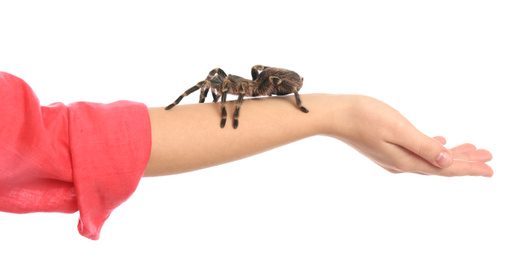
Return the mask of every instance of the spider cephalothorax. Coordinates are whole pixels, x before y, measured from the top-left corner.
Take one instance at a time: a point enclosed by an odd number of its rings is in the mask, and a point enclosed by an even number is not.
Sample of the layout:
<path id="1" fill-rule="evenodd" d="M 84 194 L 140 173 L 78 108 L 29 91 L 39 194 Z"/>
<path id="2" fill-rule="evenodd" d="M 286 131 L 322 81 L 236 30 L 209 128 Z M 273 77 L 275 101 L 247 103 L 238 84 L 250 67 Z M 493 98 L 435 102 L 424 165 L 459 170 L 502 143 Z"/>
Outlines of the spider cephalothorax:
<path id="1" fill-rule="evenodd" d="M 220 125 L 223 129 L 225 127 L 227 115 L 226 106 L 226 98 L 227 94 L 239 95 L 236 105 L 233 117 L 233 127 L 237 129 L 240 108 L 242 104 L 244 96 L 251 97 L 260 96 L 283 95 L 294 93 L 297 105 L 303 112 L 308 113 L 308 110 L 302 106 L 298 92 L 301 88 L 303 84 L 303 78 L 299 76 L 296 72 L 284 69 L 255 65 L 251 71 L 253 80 L 249 80 L 235 75 L 228 75 L 220 68 L 213 69 L 209 74 L 205 80 L 199 82 L 194 86 L 188 89 L 171 104 L 164 109 L 169 110 L 180 102 L 182 98 L 200 89 L 200 96 L 199 103 L 203 103 L 210 89 L 215 103 L 221 98 L 222 108 L 222 117 Z"/>

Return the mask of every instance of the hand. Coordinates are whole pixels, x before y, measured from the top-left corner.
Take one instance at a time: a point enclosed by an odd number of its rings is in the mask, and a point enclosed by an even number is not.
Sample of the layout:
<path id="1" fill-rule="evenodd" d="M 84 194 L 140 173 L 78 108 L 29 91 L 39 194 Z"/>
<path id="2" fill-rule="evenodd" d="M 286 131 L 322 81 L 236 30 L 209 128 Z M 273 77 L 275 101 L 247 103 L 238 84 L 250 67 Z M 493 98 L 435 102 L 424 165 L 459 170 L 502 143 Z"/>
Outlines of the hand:
<path id="1" fill-rule="evenodd" d="M 452 176 L 482 176 L 489 177 L 493 176 L 493 170 L 486 163 L 493 158 L 488 150 L 478 149 L 472 144 L 465 144 L 449 149 L 445 149 L 446 140 L 442 137 L 431 138 L 421 133 L 405 118 L 397 111 L 383 102 L 367 96 L 346 95 L 342 104 L 347 104 L 345 109 L 336 110 L 332 126 L 328 134 L 348 144 L 388 171 L 394 173 L 410 172 L 429 175 Z"/>

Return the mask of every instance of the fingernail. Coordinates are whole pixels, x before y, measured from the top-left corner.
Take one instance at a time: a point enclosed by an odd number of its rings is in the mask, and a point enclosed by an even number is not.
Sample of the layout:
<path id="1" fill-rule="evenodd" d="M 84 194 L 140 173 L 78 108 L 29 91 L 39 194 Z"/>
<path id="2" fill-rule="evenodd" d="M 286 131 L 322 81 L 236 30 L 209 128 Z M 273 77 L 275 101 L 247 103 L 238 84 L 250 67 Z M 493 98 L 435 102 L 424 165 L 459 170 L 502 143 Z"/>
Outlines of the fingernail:
<path id="1" fill-rule="evenodd" d="M 447 167 L 451 165 L 452 161 L 451 157 L 449 153 L 445 151 L 441 151 L 439 155 L 436 160 L 437 165 L 443 168 Z"/>

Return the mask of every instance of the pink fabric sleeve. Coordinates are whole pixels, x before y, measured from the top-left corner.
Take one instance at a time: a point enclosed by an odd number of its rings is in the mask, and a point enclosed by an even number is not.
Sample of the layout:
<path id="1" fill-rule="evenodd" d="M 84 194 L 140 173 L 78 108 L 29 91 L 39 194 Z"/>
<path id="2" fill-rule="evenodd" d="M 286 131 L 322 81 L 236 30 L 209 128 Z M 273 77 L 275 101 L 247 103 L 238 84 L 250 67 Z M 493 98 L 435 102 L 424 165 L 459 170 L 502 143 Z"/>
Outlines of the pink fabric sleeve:
<path id="1" fill-rule="evenodd" d="M 69 104 L 55 103 L 48 106 L 40 106 L 39 101 L 30 87 L 22 80 L 12 75 L 0 71 L 0 97 L 3 101 L 0 110 L 0 211 L 15 213 L 48 212 L 72 213 L 79 210 L 80 214 L 78 229 L 81 235 L 94 240 L 98 240 L 102 226 L 113 210 L 129 198 L 136 189 L 143 174 L 149 158 L 151 146 L 150 122 L 147 107 L 141 103 L 126 101 L 120 101 L 108 104 L 80 102 Z"/>

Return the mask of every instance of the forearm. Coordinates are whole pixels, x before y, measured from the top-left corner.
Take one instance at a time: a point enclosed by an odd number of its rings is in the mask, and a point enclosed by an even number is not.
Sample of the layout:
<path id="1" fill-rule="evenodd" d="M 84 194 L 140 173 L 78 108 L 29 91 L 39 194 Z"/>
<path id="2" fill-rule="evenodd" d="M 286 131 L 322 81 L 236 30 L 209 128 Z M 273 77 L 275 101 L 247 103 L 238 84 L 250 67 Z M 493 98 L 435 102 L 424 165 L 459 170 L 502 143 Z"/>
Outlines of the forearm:
<path id="1" fill-rule="evenodd" d="M 334 110 L 333 106 L 341 102 L 334 102 L 339 96 L 326 94 L 310 94 L 301 96 L 305 107 L 309 109 L 310 113 L 303 113 L 296 107 L 294 97 L 290 96 L 245 100 L 242 106 L 239 119 L 240 123 L 238 129 L 232 129 L 231 124 L 221 129 L 219 123 L 221 116 L 220 103 L 181 105 L 167 111 L 162 108 L 149 108 L 152 132 L 152 150 L 145 176 L 156 176 L 186 172 L 230 162 L 247 157 L 305 138 L 322 133 L 328 128 L 329 120 Z M 234 108 L 234 102 L 228 102 L 228 117 L 230 121 Z"/>
<path id="2" fill-rule="evenodd" d="M 303 113 L 297 107 L 293 96 L 277 97 L 245 100 L 240 113 L 238 129 L 234 129 L 229 125 L 220 129 L 221 111 L 220 103 L 181 105 L 167 111 L 162 108 L 149 108 L 152 134 L 152 145 L 151 154 L 144 176 L 156 176 L 186 172 L 217 165 L 244 158 L 305 138 L 318 134 L 331 136 L 348 144 L 380 166 L 393 173 L 410 172 L 448 176 L 458 176 L 469 175 L 491 177 L 494 171 L 485 163 L 492 159 L 492 153 L 469 144 L 460 145 L 449 150 L 442 145 L 447 142 L 444 137 L 431 138 L 422 133 L 397 111 L 385 103 L 367 96 L 353 95 L 310 94 L 301 96 L 304 106 L 311 112 Z M 229 120 L 231 120 L 235 103 L 230 101 L 227 106 Z"/>

